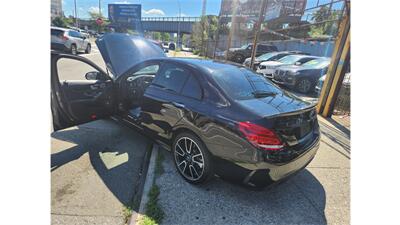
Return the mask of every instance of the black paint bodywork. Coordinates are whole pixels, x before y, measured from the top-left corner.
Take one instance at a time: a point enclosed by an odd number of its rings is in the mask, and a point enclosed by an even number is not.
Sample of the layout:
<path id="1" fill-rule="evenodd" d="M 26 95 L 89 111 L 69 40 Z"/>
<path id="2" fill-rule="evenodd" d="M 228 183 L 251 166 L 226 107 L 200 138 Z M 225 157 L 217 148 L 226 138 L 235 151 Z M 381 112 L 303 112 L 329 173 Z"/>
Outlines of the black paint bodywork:
<path id="1" fill-rule="evenodd" d="M 276 69 L 272 80 L 276 83 L 283 85 L 284 85 L 290 88 L 294 88 L 299 80 L 305 78 L 310 80 L 312 85 L 310 86 L 315 87 L 320 77 L 321 77 L 327 73 L 328 67 L 329 66 L 323 67 L 325 68 L 313 69 L 305 68 L 301 66 L 292 65 L 290 66 L 283 66 Z M 289 79 L 290 76 L 293 79 Z"/>
<path id="2" fill-rule="evenodd" d="M 213 157 L 217 174 L 228 179 L 252 186 L 265 186 L 288 177 L 305 167 L 314 157 L 319 145 L 319 128 L 314 106 L 282 90 L 274 96 L 239 101 L 231 98 L 220 88 L 213 78 L 213 73 L 220 68 L 239 66 L 209 60 L 168 58 L 153 58 L 139 62 L 130 69 L 118 76 L 110 76 L 110 80 L 94 81 L 82 84 L 72 83 L 67 87 L 81 90 L 88 89 L 92 85 L 106 84 L 100 89 L 97 98 L 88 98 L 82 95 L 79 107 L 71 108 L 75 98 L 79 100 L 79 93 L 73 98 L 67 94 L 70 90 L 61 85 L 57 77 L 56 61 L 60 58 L 67 57 L 83 61 L 90 62 L 82 57 L 52 53 L 52 108 L 55 130 L 78 124 L 103 117 L 112 116 L 138 129 L 148 135 L 167 148 L 171 145 L 175 136 L 180 132 L 184 131 L 193 133 L 202 140 Z M 157 64 L 161 66 L 165 63 L 172 63 L 191 72 L 196 78 L 202 88 L 202 98 L 198 100 L 175 93 L 150 84 L 143 90 L 142 97 L 132 103 L 128 97 L 127 92 L 131 91 L 126 79 L 134 72 L 148 65 Z M 284 150 L 272 152 L 256 148 L 245 139 L 237 127 L 238 122 L 249 121 L 274 130 L 285 143 Z M 99 113 L 95 118 L 88 116 Z M 101 73 L 105 73 L 100 68 L 96 67 Z"/>

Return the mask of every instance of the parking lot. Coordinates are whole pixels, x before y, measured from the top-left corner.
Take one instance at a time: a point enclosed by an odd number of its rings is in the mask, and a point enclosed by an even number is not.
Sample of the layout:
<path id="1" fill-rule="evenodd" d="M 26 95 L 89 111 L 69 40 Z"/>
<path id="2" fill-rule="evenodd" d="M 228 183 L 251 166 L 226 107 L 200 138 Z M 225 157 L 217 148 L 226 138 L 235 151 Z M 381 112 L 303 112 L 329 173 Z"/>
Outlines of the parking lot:
<path id="1" fill-rule="evenodd" d="M 217 178 L 204 185 L 198 186 L 191 185 L 184 181 L 177 172 L 173 162 L 172 154 L 164 150 L 159 151 L 166 157 L 163 163 L 165 172 L 156 181 L 160 189 L 159 203 L 166 214 L 162 224 L 275 224 L 279 225 L 300 224 L 350 224 L 350 155 L 349 134 L 341 131 L 335 127 L 327 120 L 320 118 L 320 122 L 322 137 L 319 150 L 313 161 L 302 171 L 287 181 L 264 191 L 256 191 L 233 184 Z"/>
<path id="2" fill-rule="evenodd" d="M 349 130 L 331 121 L 320 118 L 322 136 L 320 149 L 315 158 L 307 168 L 286 182 L 263 191 L 254 191 L 216 178 L 204 185 L 194 186 L 185 182 L 176 171 L 171 156 L 167 151 L 161 150 L 160 154 L 164 155 L 164 174 L 157 178 L 156 182 L 160 189 L 159 203 L 165 214 L 163 224 L 308 224 L 349 224 L 350 214 L 349 206 L 350 196 L 349 190 L 350 174 L 350 149 L 349 144 L 350 134 Z M 56 132 L 52 134 L 52 224 L 125 224 L 130 216 L 126 214 L 127 207 L 131 206 L 140 188 L 140 178 L 147 152 L 152 141 L 112 120 L 101 120 Z M 91 60 L 105 70 L 105 65 L 95 44 L 91 53 L 79 55 Z M 61 69 L 72 75 L 65 79 L 83 79 L 79 67 L 64 64 Z M 294 92 L 294 94 L 308 101 L 317 101 L 315 94 L 306 95 Z M 191 53 L 171 52 L 169 57 L 194 57 Z"/>

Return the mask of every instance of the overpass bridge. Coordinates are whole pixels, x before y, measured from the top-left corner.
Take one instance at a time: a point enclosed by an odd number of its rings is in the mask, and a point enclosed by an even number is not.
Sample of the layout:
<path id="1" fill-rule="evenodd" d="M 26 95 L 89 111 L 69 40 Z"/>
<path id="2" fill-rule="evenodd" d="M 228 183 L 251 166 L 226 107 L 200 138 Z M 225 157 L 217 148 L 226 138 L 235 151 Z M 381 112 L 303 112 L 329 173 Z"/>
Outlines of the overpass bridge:
<path id="1" fill-rule="evenodd" d="M 192 33 L 192 28 L 195 22 L 199 22 L 200 21 L 200 17 L 142 17 L 141 19 L 142 29 L 145 31 L 163 32 L 172 33 L 178 33 L 178 26 L 180 30 L 181 35 L 182 34 L 188 34 Z"/>

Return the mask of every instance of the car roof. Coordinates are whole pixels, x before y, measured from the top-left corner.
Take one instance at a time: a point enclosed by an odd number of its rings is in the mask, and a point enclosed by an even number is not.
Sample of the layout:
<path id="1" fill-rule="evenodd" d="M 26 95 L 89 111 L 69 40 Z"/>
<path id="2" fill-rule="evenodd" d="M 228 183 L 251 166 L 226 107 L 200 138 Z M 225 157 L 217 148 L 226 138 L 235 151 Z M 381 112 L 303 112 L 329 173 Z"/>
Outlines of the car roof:
<path id="1" fill-rule="evenodd" d="M 185 57 L 179 58 L 173 58 L 167 57 L 169 58 L 164 58 L 161 60 L 168 61 L 173 61 L 184 64 L 193 68 L 202 70 L 204 72 L 211 75 L 213 72 L 223 70 L 230 67 L 231 69 L 232 67 L 239 68 L 246 68 L 240 64 L 234 63 L 229 61 L 219 60 L 204 59 L 194 58 L 183 58 Z"/>
<path id="2" fill-rule="evenodd" d="M 54 29 L 66 31 L 67 31 L 71 29 L 59 27 L 53 27 L 52 25 L 51 29 Z"/>

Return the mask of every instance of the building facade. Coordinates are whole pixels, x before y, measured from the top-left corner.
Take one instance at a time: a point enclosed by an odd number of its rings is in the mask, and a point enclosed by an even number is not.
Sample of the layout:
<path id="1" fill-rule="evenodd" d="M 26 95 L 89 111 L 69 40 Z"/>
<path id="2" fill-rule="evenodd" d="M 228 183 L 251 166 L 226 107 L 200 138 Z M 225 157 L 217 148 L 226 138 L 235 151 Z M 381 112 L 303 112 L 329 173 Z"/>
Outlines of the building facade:
<path id="1" fill-rule="evenodd" d="M 63 16 L 62 7 L 62 0 L 51 0 L 51 17 L 52 19 L 56 17 Z"/>

